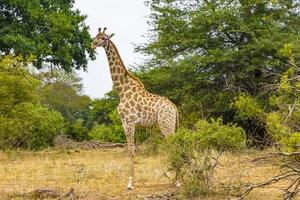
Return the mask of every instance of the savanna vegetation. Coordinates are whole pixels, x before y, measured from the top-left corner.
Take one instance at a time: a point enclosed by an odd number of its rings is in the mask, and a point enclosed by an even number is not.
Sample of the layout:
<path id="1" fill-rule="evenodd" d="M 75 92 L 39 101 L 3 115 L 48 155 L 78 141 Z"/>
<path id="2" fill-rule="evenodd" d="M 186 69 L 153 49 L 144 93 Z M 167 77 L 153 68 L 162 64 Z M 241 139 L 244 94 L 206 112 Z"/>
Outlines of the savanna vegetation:
<path id="1" fill-rule="evenodd" d="M 296 199 L 300 192 L 300 152 L 300 2 L 296 0 L 148 0 L 144 3 L 150 8 L 148 42 L 137 45 L 136 50 L 146 55 L 147 59 L 131 71 L 143 81 L 148 91 L 168 97 L 178 106 L 180 113 L 180 128 L 174 136 L 164 139 L 159 135 L 156 127 L 146 130 L 138 127 L 135 142 L 145 144 L 145 153 L 140 154 L 141 160 L 151 160 L 153 155 L 159 155 L 156 161 L 165 164 L 154 167 L 166 170 L 165 176 L 180 182 L 181 186 L 178 190 L 178 198 L 210 197 L 212 195 L 222 195 L 216 199 L 231 196 L 246 197 L 253 189 L 283 180 L 287 182 L 282 195 L 283 199 Z M 84 21 L 86 17 L 74 8 L 74 1 L 4 0 L 0 2 L 0 148 L 5 152 L 2 156 L 7 165 L 15 159 L 12 155 L 16 149 L 27 151 L 17 155 L 32 157 L 28 150 L 42 150 L 52 146 L 57 135 L 65 135 L 78 142 L 93 140 L 104 142 L 125 143 L 126 139 L 116 109 L 118 102 L 118 95 L 113 89 L 102 98 L 92 99 L 84 94 L 83 85 L 75 70 L 87 68 L 88 59 L 95 59 L 95 52 L 90 46 L 92 39 L 88 32 L 88 27 Z M 256 181 L 245 178 L 227 180 L 222 173 L 222 162 L 236 167 L 235 177 L 242 176 L 245 163 L 239 164 L 241 156 L 254 159 L 253 151 L 270 153 L 255 160 L 267 160 L 268 166 L 266 170 L 262 163 L 256 164 L 263 170 L 273 172 L 270 176 L 250 184 L 242 181 Z M 90 169 L 89 174 L 93 168 L 90 162 L 86 167 Z M 153 180 L 146 176 L 144 181 Z M 32 160 L 37 161 L 33 152 Z M 98 153 L 90 153 L 98 158 Z M 24 170 L 16 166 L 17 171 Z"/>

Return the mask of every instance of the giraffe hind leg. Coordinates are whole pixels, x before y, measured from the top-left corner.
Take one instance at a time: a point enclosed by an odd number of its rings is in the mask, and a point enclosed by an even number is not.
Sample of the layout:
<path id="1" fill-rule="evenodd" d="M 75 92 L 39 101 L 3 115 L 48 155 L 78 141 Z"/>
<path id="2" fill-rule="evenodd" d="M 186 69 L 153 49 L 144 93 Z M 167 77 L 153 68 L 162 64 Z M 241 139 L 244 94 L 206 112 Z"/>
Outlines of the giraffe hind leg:
<path id="1" fill-rule="evenodd" d="M 165 137 L 174 133 L 175 133 L 176 129 L 176 119 L 177 115 L 175 111 L 171 110 L 160 110 L 158 114 L 158 125 L 161 131 L 161 132 Z"/>

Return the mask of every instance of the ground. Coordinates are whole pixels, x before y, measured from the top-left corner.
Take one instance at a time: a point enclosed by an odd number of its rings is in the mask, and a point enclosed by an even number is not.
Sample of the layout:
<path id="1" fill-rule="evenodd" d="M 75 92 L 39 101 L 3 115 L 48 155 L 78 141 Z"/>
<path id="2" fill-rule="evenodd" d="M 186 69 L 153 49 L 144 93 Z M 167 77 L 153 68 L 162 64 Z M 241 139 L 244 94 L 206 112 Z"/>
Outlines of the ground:
<path id="1" fill-rule="evenodd" d="M 126 190 L 127 180 L 127 152 L 122 148 L 114 148 L 116 149 L 80 150 L 58 150 L 50 149 L 38 152 L 22 151 L 9 151 L 0 153 L 0 199 L 31 199 L 27 194 L 40 188 L 50 188 L 65 193 L 73 188 L 78 199 L 89 199 L 93 200 L 104 199 L 118 200 L 141 199 L 149 198 L 156 194 L 164 194 L 176 191 L 176 189 L 171 182 L 164 174 L 166 170 L 163 155 L 155 156 L 146 155 L 141 149 L 137 154 L 136 159 L 136 181 L 135 190 L 131 191 Z M 250 161 L 259 153 L 255 152 L 249 152 L 241 154 L 225 154 L 221 160 L 221 164 L 217 169 L 215 180 L 221 185 L 234 186 L 240 182 L 263 181 L 280 171 L 269 165 L 259 166 Z M 264 200 L 262 199 L 275 200 L 280 199 L 281 189 L 286 183 L 281 183 L 271 187 L 254 190 L 247 199 L 252 200 Z M 224 191 L 208 197 L 198 199 L 216 200 L 219 199 L 228 199 L 228 194 Z"/>

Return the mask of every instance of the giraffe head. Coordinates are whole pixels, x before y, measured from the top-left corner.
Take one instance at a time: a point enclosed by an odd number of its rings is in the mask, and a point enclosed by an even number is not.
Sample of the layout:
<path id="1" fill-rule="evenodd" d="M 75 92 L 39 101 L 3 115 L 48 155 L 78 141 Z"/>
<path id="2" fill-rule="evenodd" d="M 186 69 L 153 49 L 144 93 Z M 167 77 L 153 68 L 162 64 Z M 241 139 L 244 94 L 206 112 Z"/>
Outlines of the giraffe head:
<path id="1" fill-rule="evenodd" d="M 98 47 L 106 47 L 109 43 L 110 38 L 115 34 L 111 34 L 107 35 L 105 32 L 106 30 L 106 26 L 101 33 L 101 28 L 98 29 L 98 33 L 94 39 L 91 45 L 94 49 Z"/>

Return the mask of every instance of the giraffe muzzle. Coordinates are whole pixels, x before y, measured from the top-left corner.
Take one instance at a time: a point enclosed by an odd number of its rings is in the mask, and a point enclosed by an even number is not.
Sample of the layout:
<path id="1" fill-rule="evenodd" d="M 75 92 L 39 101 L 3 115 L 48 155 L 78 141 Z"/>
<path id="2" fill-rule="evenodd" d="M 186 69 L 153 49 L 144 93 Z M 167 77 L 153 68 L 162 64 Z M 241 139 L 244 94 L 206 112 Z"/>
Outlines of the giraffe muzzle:
<path id="1" fill-rule="evenodd" d="M 93 43 L 91 46 L 91 48 L 96 49 L 97 46 L 98 45 Z"/>

